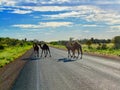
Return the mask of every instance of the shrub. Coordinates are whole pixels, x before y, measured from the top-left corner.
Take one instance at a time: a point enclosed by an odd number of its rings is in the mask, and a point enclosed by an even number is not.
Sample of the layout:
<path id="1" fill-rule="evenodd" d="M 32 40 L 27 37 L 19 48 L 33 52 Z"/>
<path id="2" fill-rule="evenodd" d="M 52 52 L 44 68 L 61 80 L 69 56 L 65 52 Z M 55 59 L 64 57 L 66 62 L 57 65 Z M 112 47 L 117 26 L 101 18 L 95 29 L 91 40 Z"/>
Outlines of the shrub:
<path id="1" fill-rule="evenodd" d="M 2 45 L 0 45 L 0 50 L 3 50 L 4 48 L 4 46 Z"/>
<path id="2" fill-rule="evenodd" d="M 115 49 L 120 49 L 120 36 L 118 36 L 114 37 L 114 41 L 113 39 Z"/>
<path id="3" fill-rule="evenodd" d="M 91 49 L 92 41 L 90 40 L 89 39 L 86 43 L 87 46 L 88 44 L 88 48 Z"/>
<path id="4" fill-rule="evenodd" d="M 104 42 L 101 47 L 101 49 L 107 49 L 107 46 Z"/>

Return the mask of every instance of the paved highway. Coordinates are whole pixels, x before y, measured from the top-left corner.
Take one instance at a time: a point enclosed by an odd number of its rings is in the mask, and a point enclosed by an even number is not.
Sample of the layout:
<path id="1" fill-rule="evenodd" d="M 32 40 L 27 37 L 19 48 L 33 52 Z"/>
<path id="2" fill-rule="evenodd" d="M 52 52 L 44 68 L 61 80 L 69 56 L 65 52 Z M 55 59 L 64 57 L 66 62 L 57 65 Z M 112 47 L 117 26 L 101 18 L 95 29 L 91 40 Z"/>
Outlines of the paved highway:
<path id="1" fill-rule="evenodd" d="M 67 52 L 65 51 L 60 50 L 52 48 L 50 48 L 51 50 L 52 57 L 42 58 L 35 58 L 33 54 L 30 58 L 24 59 L 29 61 L 26 64 L 15 82 L 14 86 L 13 86 L 12 90 L 120 90 L 120 61 L 115 60 L 111 60 L 103 58 L 85 55 L 84 54 L 83 59 L 73 60 L 67 59 Z"/>

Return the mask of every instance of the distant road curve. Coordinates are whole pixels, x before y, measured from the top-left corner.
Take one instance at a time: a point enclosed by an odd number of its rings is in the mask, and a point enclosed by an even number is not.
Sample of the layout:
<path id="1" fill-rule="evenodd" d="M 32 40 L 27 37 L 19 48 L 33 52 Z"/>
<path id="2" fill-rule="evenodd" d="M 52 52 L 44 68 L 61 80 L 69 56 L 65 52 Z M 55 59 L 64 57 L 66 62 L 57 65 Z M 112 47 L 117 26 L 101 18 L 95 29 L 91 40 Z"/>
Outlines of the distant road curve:
<path id="1" fill-rule="evenodd" d="M 67 59 L 67 52 L 62 50 L 59 50 L 54 48 L 50 48 L 51 50 L 52 57 L 42 58 L 35 58 L 34 55 L 32 56 L 24 67 L 16 81 L 12 89 L 13 90 L 120 90 L 120 61 L 115 60 L 111 60 L 103 58 L 85 55 L 84 54 L 82 61 L 81 59 L 75 60 L 71 60 Z"/>

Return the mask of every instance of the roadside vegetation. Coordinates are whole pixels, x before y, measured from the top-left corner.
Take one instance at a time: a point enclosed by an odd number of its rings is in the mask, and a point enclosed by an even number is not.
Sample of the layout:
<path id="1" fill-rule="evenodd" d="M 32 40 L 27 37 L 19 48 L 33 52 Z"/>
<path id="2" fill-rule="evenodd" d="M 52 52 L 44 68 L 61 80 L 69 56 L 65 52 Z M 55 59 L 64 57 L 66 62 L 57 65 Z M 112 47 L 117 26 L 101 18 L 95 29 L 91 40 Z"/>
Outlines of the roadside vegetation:
<path id="1" fill-rule="evenodd" d="M 17 58 L 22 55 L 28 50 L 30 49 L 32 45 L 30 44 L 32 44 L 31 41 L 27 41 L 26 39 L 22 40 L 7 38 L 0 38 L 0 67 L 2 67 L 7 64 L 13 61 Z"/>
<path id="2" fill-rule="evenodd" d="M 107 55 L 120 56 L 120 36 L 116 36 L 112 39 L 106 39 L 108 40 L 104 39 L 93 39 L 95 38 L 88 39 L 78 40 L 82 45 L 83 51 L 86 53 L 98 54 Z M 66 44 L 64 43 L 68 41 L 52 41 L 54 42 L 50 42 L 50 46 L 62 49 L 66 49 L 64 44 Z"/>

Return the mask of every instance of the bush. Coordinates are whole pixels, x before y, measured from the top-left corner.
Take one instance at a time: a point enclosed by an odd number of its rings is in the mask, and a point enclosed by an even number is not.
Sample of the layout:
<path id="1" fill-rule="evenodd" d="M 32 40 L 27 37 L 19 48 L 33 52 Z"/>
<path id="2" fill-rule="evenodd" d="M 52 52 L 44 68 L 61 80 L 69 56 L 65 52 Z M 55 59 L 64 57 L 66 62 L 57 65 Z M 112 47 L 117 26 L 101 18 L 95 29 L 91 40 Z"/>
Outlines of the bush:
<path id="1" fill-rule="evenodd" d="M 116 36 L 115 38 L 114 36 L 114 45 L 115 49 L 120 49 L 120 36 Z"/>
<path id="2" fill-rule="evenodd" d="M 3 50 L 4 48 L 4 46 L 2 45 L 0 45 L 0 50 Z"/>
<path id="3" fill-rule="evenodd" d="M 104 42 L 103 44 L 99 43 L 97 47 L 98 50 L 102 50 L 100 49 L 104 50 L 107 49 L 107 46 Z"/>
<path id="4" fill-rule="evenodd" d="M 102 43 L 101 49 L 107 49 L 107 45 L 104 43 L 103 45 Z"/>
<path id="5" fill-rule="evenodd" d="M 89 39 L 86 43 L 87 46 L 88 44 L 88 48 L 91 49 L 92 41 L 90 40 Z"/>

